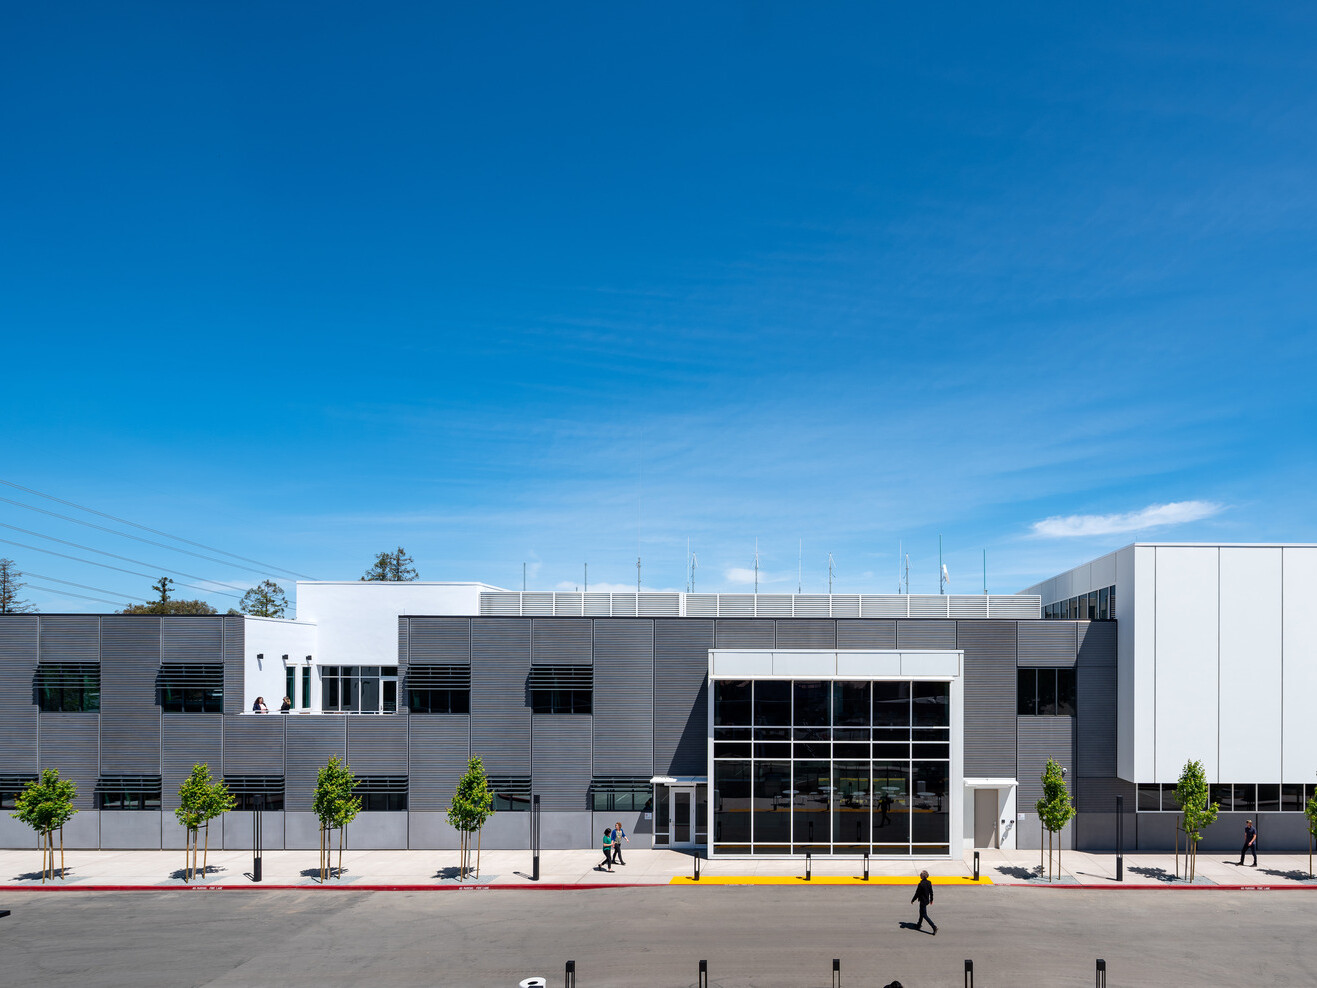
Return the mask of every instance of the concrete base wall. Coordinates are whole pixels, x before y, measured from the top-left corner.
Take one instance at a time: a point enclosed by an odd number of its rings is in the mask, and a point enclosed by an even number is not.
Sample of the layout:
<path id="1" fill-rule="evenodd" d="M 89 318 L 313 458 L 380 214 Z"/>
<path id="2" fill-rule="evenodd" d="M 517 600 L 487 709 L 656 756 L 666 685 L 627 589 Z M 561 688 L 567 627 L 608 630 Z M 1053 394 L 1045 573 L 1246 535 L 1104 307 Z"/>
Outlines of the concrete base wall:
<path id="1" fill-rule="evenodd" d="M 1014 833 L 1016 849 L 1039 849 L 1046 846 L 1048 836 L 1046 831 L 1040 830 L 1039 819 L 1037 813 L 1026 813 L 1017 815 Z M 1058 836 L 1061 849 L 1073 849 L 1078 820 L 1073 820 L 1053 839 L 1055 848 Z"/>
<path id="2" fill-rule="evenodd" d="M 226 815 L 223 828 L 224 846 L 226 850 L 245 850 L 252 849 L 252 813 L 248 811 L 239 811 Z M 262 842 L 264 850 L 279 850 L 284 848 L 284 814 L 281 810 L 262 813 Z"/>
<path id="3" fill-rule="evenodd" d="M 163 813 L 159 811 L 114 811 L 100 813 L 100 848 L 105 849 L 160 849 L 162 845 L 162 831 Z M 171 828 L 176 828 L 176 824 L 171 820 Z M 178 846 L 182 847 L 181 840 Z"/>

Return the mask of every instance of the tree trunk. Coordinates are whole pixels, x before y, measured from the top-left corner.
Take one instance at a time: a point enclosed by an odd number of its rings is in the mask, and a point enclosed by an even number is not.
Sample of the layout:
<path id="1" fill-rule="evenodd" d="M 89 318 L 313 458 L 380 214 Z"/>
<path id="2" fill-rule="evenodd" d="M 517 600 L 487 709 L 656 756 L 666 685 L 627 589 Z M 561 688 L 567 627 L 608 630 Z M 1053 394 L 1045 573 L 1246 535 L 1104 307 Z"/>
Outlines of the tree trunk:
<path id="1" fill-rule="evenodd" d="M 63 828 L 61 825 L 60 830 L 60 854 L 61 858 L 60 873 L 61 880 L 65 879 L 65 862 L 64 853 Z"/>
<path id="2" fill-rule="evenodd" d="M 340 826 L 339 830 L 338 865 L 336 878 L 341 880 L 342 866 L 343 837 L 344 833 L 344 828 Z"/>
<path id="3" fill-rule="evenodd" d="M 203 853 L 202 874 L 204 877 L 207 873 L 208 863 L 208 820 L 205 826 L 206 831 L 205 844 L 205 848 Z"/>
<path id="4" fill-rule="evenodd" d="M 1042 819 L 1040 815 L 1040 879 L 1043 875 L 1045 870 L 1044 859 L 1045 848 L 1043 843 L 1044 837 L 1044 828 Z"/>
<path id="5" fill-rule="evenodd" d="M 323 883 L 325 878 L 324 869 L 324 865 L 325 829 L 322 823 L 320 828 L 319 841 L 319 862 L 318 866 L 319 874 L 319 880 Z"/>
<path id="6" fill-rule="evenodd" d="M 477 829 L 477 852 L 476 861 L 475 876 L 478 880 L 480 873 L 480 862 L 481 840 L 481 831 Z"/>

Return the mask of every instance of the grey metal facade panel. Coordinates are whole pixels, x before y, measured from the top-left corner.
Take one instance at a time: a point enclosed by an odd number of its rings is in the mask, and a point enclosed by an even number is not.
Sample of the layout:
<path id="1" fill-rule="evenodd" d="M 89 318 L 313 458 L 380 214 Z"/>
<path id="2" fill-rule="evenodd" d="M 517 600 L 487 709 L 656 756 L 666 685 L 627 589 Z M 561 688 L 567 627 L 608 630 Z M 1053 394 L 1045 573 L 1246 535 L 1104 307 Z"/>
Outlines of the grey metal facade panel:
<path id="1" fill-rule="evenodd" d="M 773 649 L 776 645 L 776 622 L 769 619 L 721 619 L 716 622 L 716 647 L 721 649 L 756 648 Z"/>
<path id="2" fill-rule="evenodd" d="M 530 667 L 531 641 L 531 619 L 511 618 L 480 618 L 472 620 L 472 677 L 470 703 L 471 723 L 471 752 L 484 758 L 487 773 L 503 775 L 527 775 L 530 769 L 531 712 L 527 702 L 526 684 Z"/>
<path id="3" fill-rule="evenodd" d="M 40 656 L 43 661 L 74 662 L 100 662 L 100 641 L 101 619 L 98 615 L 54 615 L 40 617 Z"/>
<path id="4" fill-rule="evenodd" d="M 410 656 L 410 618 L 403 616 L 398 616 L 398 661 L 400 673 L 408 665 Z"/>
<path id="5" fill-rule="evenodd" d="M 592 660 L 592 627 L 594 619 L 584 618 L 561 618 L 557 619 L 536 619 L 533 624 L 532 664 L 590 664 Z"/>
<path id="6" fill-rule="evenodd" d="M 188 663 L 222 661 L 224 652 L 224 618 L 199 616 L 166 616 L 161 618 L 161 663 L 173 662 Z"/>
<path id="7" fill-rule="evenodd" d="M 833 649 L 837 647 L 836 621 L 828 620 L 797 618 L 776 621 L 776 649 Z"/>
<path id="8" fill-rule="evenodd" d="M 346 735 L 346 716 L 319 715 L 319 716 L 279 717 L 287 722 L 287 746 L 285 778 L 285 811 L 311 811 L 318 773 L 333 756 L 346 761 L 347 748 Z"/>
<path id="9" fill-rule="evenodd" d="M 407 717 L 403 715 L 373 717 L 363 716 L 347 717 L 347 757 L 352 770 L 358 775 L 406 775 L 408 770 L 408 740 Z"/>
<path id="10" fill-rule="evenodd" d="M 896 621 L 880 619 L 848 619 L 835 621 L 837 649 L 896 649 Z"/>
<path id="11" fill-rule="evenodd" d="M 224 697 L 223 709 L 225 714 L 240 714 L 245 710 L 244 681 L 245 618 L 238 616 L 225 616 L 223 628 Z"/>
<path id="12" fill-rule="evenodd" d="M 1041 776 L 1049 757 L 1055 760 L 1066 770 L 1068 784 L 1075 776 L 1075 718 L 1067 716 L 1017 717 L 1019 751 L 1016 777 L 1019 783 L 1018 800 L 1020 812 L 1033 812 L 1035 802 L 1042 796 Z"/>
<path id="13" fill-rule="evenodd" d="M 409 811 L 439 811 L 448 809 L 458 781 L 465 771 L 470 753 L 470 737 L 471 719 L 469 715 L 413 715 L 407 718 L 409 737 Z"/>
<path id="14" fill-rule="evenodd" d="M 952 620 L 921 619 L 897 620 L 897 647 L 904 649 L 956 649 L 958 621 Z M 962 624 L 978 622 L 958 622 Z"/>
<path id="15" fill-rule="evenodd" d="M 1115 666 L 1117 649 L 1117 625 L 1115 621 L 1079 622 L 1077 626 L 1079 644 L 1077 665 L 1093 667 L 1098 666 Z"/>
<path id="16" fill-rule="evenodd" d="M 265 775 L 272 776 L 285 774 L 285 729 L 292 717 L 275 715 L 226 715 L 224 719 L 223 752 L 223 775 Z"/>
<path id="17" fill-rule="evenodd" d="M 161 617 L 106 616 L 102 618 L 101 681 L 100 769 L 102 774 L 160 774 L 161 739 L 160 710 L 155 701 L 155 685 L 160 663 Z"/>
<path id="18" fill-rule="evenodd" d="M 38 618 L 34 615 L 7 615 L 0 618 L 0 774 L 31 774 L 37 770 L 37 708 L 34 702 L 34 678 L 38 660 Z"/>
<path id="19" fill-rule="evenodd" d="M 413 617 L 405 620 L 408 625 L 409 662 L 413 664 L 462 664 L 471 662 L 471 619 L 462 617 L 455 618 Z"/>
<path id="20" fill-rule="evenodd" d="M 654 655 L 654 623 L 651 619 L 623 619 L 597 620 L 594 627 L 593 746 L 594 775 L 653 775 L 653 749 L 654 705 L 653 673 Z"/>
<path id="21" fill-rule="evenodd" d="M 1086 777 L 1081 773 L 1072 786 L 1072 796 L 1077 810 L 1082 813 L 1115 813 L 1115 797 L 1119 795 L 1124 797 L 1124 811 L 1128 814 L 1127 821 L 1127 839 L 1132 841 L 1132 822 L 1136 804 L 1136 785 L 1111 777 Z"/>
<path id="22" fill-rule="evenodd" d="M 1018 646 L 1019 664 L 1023 667 L 1064 667 L 1074 665 L 1077 653 L 1078 642 L 1076 626 L 1077 622 L 1048 620 L 1018 621 Z"/>
<path id="23" fill-rule="evenodd" d="M 1116 669 L 1114 665 L 1081 665 L 1076 669 L 1076 684 L 1078 759 L 1077 771 L 1084 776 L 1114 777 L 1116 772 Z"/>
<path id="24" fill-rule="evenodd" d="M 178 792 L 181 785 L 191 772 L 194 765 L 200 763 L 208 765 L 212 779 L 221 779 L 223 774 L 223 716 L 218 714 L 164 713 L 162 719 L 162 807 L 168 815 L 179 806 Z"/>
<path id="25" fill-rule="evenodd" d="M 74 806 L 80 810 L 91 810 L 95 807 L 94 792 L 99 772 L 99 715 L 78 713 L 40 713 L 37 721 L 38 770 L 57 769 L 62 777 L 73 780 L 78 788 Z"/>
<path id="26" fill-rule="evenodd" d="M 592 774 L 591 751 L 591 716 L 566 714 L 555 715 L 542 714 L 532 717 L 531 779 L 533 792 L 541 794 L 541 806 L 544 811 L 589 810 L 588 794 Z"/>
<path id="27" fill-rule="evenodd" d="M 715 644 L 715 621 L 686 618 L 679 620 L 656 620 L 654 626 L 654 774 L 689 775 L 707 774 L 708 652 Z"/>
<path id="28" fill-rule="evenodd" d="M 966 777 L 1008 778 L 1014 776 L 1017 764 L 1016 697 L 1017 688 L 1016 631 L 1012 622 L 964 620 L 956 623 L 956 646 L 964 651 L 964 773 Z"/>

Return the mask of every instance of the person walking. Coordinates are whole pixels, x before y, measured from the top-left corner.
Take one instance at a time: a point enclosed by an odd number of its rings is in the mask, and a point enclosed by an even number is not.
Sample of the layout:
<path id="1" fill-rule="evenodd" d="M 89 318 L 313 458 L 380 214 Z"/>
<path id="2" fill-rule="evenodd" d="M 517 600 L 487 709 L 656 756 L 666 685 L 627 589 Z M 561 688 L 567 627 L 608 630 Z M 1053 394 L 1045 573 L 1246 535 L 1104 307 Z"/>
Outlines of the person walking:
<path id="1" fill-rule="evenodd" d="M 1257 868 L 1257 832 L 1251 820 L 1247 820 L 1245 828 L 1245 839 L 1238 865 L 1243 867 L 1244 863 L 1244 859 L 1247 854 L 1252 854 L 1252 866 Z"/>
<path id="2" fill-rule="evenodd" d="M 613 841 L 612 847 L 614 863 L 618 865 L 625 865 L 625 861 L 622 859 L 621 850 L 621 842 L 625 840 L 629 843 L 629 838 L 626 834 L 619 820 L 614 826 L 612 835 Z"/>
<path id="3" fill-rule="evenodd" d="M 606 828 L 603 833 L 602 846 L 604 857 L 603 861 L 595 870 L 606 870 L 612 873 L 612 848 L 613 842 L 611 829 Z"/>
<path id="4" fill-rule="evenodd" d="M 924 921 L 927 920 L 931 927 L 933 936 L 937 934 L 938 927 L 927 913 L 927 909 L 934 898 L 934 890 L 926 869 L 920 873 L 920 881 L 910 902 L 919 901 L 919 921 L 915 928 L 922 930 Z"/>

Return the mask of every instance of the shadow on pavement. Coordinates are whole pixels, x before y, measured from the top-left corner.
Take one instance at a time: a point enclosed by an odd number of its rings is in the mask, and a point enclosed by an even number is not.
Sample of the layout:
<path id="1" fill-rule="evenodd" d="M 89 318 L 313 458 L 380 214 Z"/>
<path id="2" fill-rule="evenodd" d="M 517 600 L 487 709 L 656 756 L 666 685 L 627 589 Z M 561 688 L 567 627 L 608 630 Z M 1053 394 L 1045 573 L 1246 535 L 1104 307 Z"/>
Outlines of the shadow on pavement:
<path id="1" fill-rule="evenodd" d="M 203 879 L 207 876 L 213 874 L 217 874 L 228 869 L 217 866 L 212 866 L 208 865 L 204 868 L 197 868 L 192 870 L 192 875 L 198 880 Z M 169 877 L 175 880 L 186 880 L 189 873 L 187 869 L 179 869 L 172 872 Z"/>
<path id="2" fill-rule="evenodd" d="M 1029 880 L 1039 877 L 1037 869 L 1027 869 L 1023 867 L 1013 866 L 1002 866 L 994 868 L 997 872 L 1005 876 L 1021 880 Z"/>

